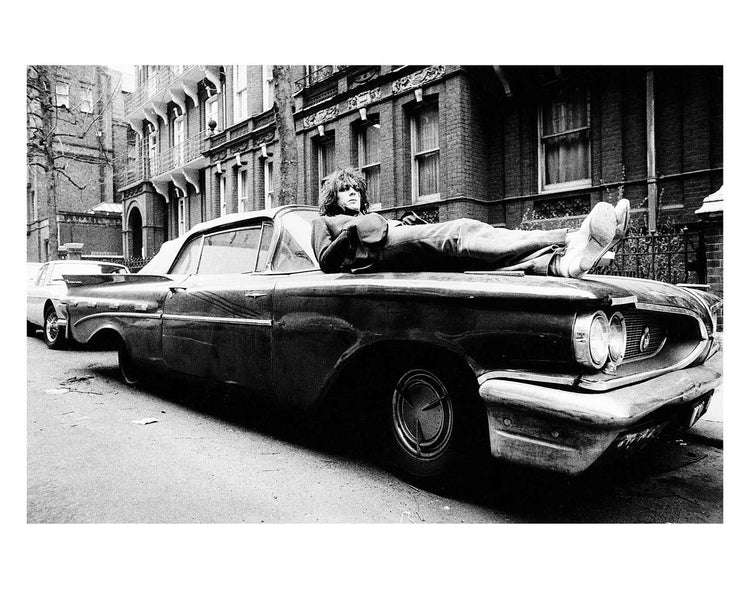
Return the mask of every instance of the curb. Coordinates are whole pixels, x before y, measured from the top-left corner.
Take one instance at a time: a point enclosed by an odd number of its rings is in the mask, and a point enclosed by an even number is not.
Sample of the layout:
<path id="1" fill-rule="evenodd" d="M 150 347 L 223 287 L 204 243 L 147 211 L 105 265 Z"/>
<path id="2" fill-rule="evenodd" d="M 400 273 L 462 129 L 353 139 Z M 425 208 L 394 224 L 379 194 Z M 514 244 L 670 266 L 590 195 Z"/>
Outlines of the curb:
<path id="1" fill-rule="evenodd" d="M 683 438 L 717 448 L 723 449 L 723 423 L 715 421 L 699 421 L 697 424 L 682 434 Z"/>

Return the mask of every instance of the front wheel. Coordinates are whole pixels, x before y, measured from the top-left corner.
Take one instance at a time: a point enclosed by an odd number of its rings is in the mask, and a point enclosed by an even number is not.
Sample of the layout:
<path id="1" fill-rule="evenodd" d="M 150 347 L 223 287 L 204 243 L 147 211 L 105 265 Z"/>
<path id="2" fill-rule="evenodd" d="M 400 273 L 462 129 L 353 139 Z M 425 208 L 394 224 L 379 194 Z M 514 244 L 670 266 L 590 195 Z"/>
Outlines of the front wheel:
<path id="1" fill-rule="evenodd" d="M 121 377 L 127 385 L 134 386 L 140 383 L 142 379 L 141 371 L 135 363 L 124 341 L 120 341 L 118 348 L 118 364 Z"/>
<path id="2" fill-rule="evenodd" d="M 45 342 L 48 347 L 52 349 L 63 349 L 66 345 L 66 338 L 64 332 L 60 329 L 58 321 L 58 316 L 54 307 L 50 306 L 45 312 L 44 319 L 44 326 L 43 330 Z"/>
<path id="3" fill-rule="evenodd" d="M 394 465 L 408 477 L 427 482 L 448 479 L 456 475 L 472 462 L 471 458 L 480 456 L 483 450 L 482 440 L 486 438 L 487 421 L 483 419 L 478 403 L 471 395 L 469 388 L 447 370 L 427 366 L 407 369 L 398 372 L 390 396 L 390 452 Z"/>

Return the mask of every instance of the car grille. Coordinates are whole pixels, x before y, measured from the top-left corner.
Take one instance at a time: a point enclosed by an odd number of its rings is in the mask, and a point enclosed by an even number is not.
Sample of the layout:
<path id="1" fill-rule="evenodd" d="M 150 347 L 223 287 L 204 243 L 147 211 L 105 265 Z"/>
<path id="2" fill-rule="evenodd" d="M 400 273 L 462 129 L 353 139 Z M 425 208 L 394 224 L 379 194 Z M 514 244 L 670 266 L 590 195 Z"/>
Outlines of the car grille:
<path id="1" fill-rule="evenodd" d="M 665 318 L 657 314 L 635 311 L 625 311 L 623 314 L 626 326 L 626 349 L 623 361 L 629 361 L 647 358 L 656 354 L 660 349 L 666 339 L 667 334 Z M 648 329 L 648 344 L 645 349 L 641 351 L 641 344 L 646 328 Z"/>

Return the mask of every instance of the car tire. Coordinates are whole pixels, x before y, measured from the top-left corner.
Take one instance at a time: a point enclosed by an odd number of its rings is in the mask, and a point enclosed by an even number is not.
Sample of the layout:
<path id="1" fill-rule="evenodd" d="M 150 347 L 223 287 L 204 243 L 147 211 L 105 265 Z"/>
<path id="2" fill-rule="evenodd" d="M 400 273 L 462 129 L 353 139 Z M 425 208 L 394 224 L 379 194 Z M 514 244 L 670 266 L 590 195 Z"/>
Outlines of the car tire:
<path id="1" fill-rule="evenodd" d="M 45 311 L 44 316 L 43 334 L 46 345 L 51 349 L 61 349 L 65 348 L 67 343 L 65 333 L 59 328 L 58 321 L 58 316 L 54 306 L 50 305 Z"/>
<path id="2" fill-rule="evenodd" d="M 37 327 L 36 325 L 28 321 L 27 322 L 27 334 L 26 332 L 27 337 L 32 337 L 36 335 Z"/>
<path id="3" fill-rule="evenodd" d="M 426 365 L 403 368 L 397 371 L 391 382 L 387 406 L 383 409 L 388 412 L 386 439 L 391 464 L 405 477 L 427 485 L 437 482 L 449 483 L 465 474 L 483 453 L 487 424 L 477 396 L 472 394 L 469 386 L 447 368 Z"/>
<path id="4" fill-rule="evenodd" d="M 142 372 L 133 359 L 124 341 L 121 340 L 118 346 L 118 364 L 121 378 L 127 385 L 132 386 L 138 385 L 143 380 Z"/>

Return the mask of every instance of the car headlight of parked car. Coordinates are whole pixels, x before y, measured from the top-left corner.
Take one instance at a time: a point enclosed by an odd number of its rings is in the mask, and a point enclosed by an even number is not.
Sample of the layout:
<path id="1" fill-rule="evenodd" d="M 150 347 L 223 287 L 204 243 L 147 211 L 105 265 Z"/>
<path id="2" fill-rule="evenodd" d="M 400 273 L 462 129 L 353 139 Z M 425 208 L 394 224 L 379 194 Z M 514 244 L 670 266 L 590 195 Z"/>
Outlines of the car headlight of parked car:
<path id="1" fill-rule="evenodd" d="M 576 361 L 588 367 L 598 369 L 604 365 L 609 356 L 609 323 L 605 314 L 601 310 L 593 313 L 578 316 L 574 324 L 573 344 Z"/>
<path id="2" fill-rule="evenodd" d="M 609 336 L 609 357 L 610 361 L 617 365 L 621 363 L 624 357 L 626 349 L 626 330 L 625 319 L 621 313 L 617 312 L 610 317 L 608 326 Z"/>

